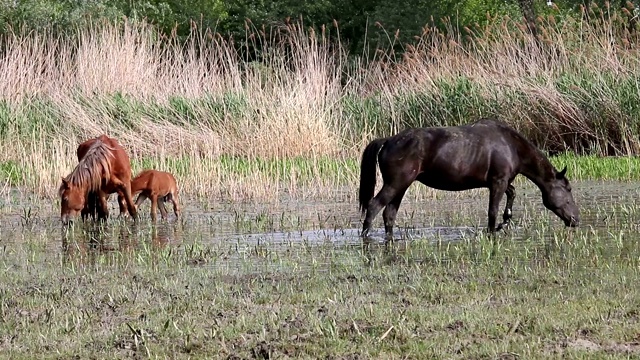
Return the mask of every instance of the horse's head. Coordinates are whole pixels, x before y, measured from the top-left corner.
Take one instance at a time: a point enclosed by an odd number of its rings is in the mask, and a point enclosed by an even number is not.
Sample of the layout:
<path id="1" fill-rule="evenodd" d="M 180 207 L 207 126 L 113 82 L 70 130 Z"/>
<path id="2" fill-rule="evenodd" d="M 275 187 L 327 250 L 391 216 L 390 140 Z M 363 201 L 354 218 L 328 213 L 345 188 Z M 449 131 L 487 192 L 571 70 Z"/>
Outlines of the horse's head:
<path id="1" fill-rule="evenodd" d="M 75 185 L 67 179 L 63 177 L 62 183 L 59 189 L 59 194 L 61 201 L 61 220 L 64 225 L 68 225 L 70 221 L 81 212 L 85 204 L 86 195 L 84 190 L 82 187 Z"/>
<path id="2" fill-rule="evenodd" d="M 553 212 L 564 221 L 566 226 L 574 227 L 579 225 L 579 210 L 574 201 L 571 191 L 571 187 L 568 180 L 565 175 L 566 175 L 567 168 L 566 167 L 561 171 L 554 170 L 554 177 L 543 188 L 543 205 Z"/>

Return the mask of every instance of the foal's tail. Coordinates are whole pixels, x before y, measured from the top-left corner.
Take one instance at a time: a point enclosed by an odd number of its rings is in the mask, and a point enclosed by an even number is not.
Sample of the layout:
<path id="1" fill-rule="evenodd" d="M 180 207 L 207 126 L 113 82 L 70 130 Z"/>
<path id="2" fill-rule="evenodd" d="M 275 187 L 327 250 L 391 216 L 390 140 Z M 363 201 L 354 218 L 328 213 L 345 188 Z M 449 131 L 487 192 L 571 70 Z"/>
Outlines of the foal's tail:
<path id="1" fill-rule="evenodd" d="M 369 201 L 373 198 L 376 182 L 376 173 L 377 157 L 378 153 L 388 138 L 379 138 L 381 139 L 376 139 L 370 142 L 364 150 L 362 155 L 360 180 L 359 195 L 359 208 L 364 213 L 368 206 Z"/>

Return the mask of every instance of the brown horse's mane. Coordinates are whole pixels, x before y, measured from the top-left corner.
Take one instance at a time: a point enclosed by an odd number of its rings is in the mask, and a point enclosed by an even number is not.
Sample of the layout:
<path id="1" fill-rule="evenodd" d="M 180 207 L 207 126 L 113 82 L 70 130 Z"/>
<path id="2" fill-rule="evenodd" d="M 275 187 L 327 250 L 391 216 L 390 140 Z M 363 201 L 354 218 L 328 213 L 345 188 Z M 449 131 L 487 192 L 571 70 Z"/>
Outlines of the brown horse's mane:
<path id="1" fill-rule="evenodd" d="M 88 186 L 88 191 L 98 191 L 101 187 L 103 178 L 111 178 L 111 163 L 108 158 L 115 156 L 112 153 L 114 149 L 99 139 L 93 143 L 82 160 L 78 163 L 74 169 L 64 180 L 75 186 Z"/>

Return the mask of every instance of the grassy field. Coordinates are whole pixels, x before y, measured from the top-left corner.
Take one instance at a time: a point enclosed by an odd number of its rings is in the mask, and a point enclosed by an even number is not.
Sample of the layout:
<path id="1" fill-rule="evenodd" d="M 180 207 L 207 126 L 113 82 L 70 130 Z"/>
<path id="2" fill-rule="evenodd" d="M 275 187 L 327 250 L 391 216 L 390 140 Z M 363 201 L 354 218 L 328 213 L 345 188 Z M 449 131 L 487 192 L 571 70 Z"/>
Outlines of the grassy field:
<path id="1" fill-rule="evenodd" d="M 634 224 L 623 221 L 621 212 L 605 231 L 582 229 L 573 232 L 554 230 L 538 220 L 528 230 L 504 234 L 495 239 L 473 237 L 454 242 L 410 241 L 387 246 L 375 244 L 341 247 L 329 243 L 314 246 L 295 241 L 279 249 L 265 243 L 251 246 L 236 241 L 209 243 L 185 240 L 180 246 L 159 243 L 151 230 L 127 237 L 138 245 L 124 245 L 117 223 L 104 231 L 114 250 L 71 239 L 62 250 L 51 251 L 51 235 L 25 235 L 25 240 L 3 246 L 0 264 L 6 270 L 0 274 L 0 356 L 14 359 L 43 358 L 337 358 L 341 359 L 368 358 L 504 358 L 626 358 L 638 355 L 640 293 L 633 289 L 639 278 L 640 252 Z"/>
<path id="2" fill-rule="evenodd" d="M 540 43 L 509 18 L 461 34 L 450 34 L 427 28 L 416 47 L 408 47 L 402 57 L 381 51 L 369 60 L 347 55 L 340 46 L 295 24 L 284 29 L 279 41 L 257 34 L 250 36 L 264 51 L 260 61 L 249 61 L 226 40 L 214 34 L 197 34 L 184 46 L 165 40 L 150 26 L 97 24 L 70 37 L 54 38 L 44 33 L 17 34 L 0 39 L 4 51 L 0 66 L 0 182 L 0 292 L 0 357 L 15 359 L 50 358 L 326 358 L 330 359 L 403 358 L 505 359 L 568 358 L 630 358 L 640 356 L 640 314 L 638 225 L 640 217 L 633 185 L 640 177 L 639 59 L 636 34 L 620 31 L 619 22 L 596 9 L 590 21 L 542 19 Z M 388 245 L 364 244 L 356 234 L 340 245 L 324 232 L 355 233 L 360 227 L 355 201 L 360 153 L 369 140 L 410 127 L 466 124 L 479 116 L 498 116 L 519 130 L 544 151 L 561 154 L 550 159 L 558 169 L 566 165 L 583 217 L 582 226 L 572 232 L 552 224 L 536 190 L 520 176 L 514 216 L 517 227 L 492 239 L 480 235 L 464 235 L 451 242 L 422 236 Z M 88 229 L 76 224 L 71 234 L 61 233 L 56 196 L 60 180 L 76 166 L 75 151 L 80 141 L 105 133 L 117 138 L 130 154 L 134 173 L 150 167 L 174 173 L 190 206 L 169 239 L 143 215 L 141 228 L 112 218 L 104 228 Z M 450 194 L 413 186 L 406 201 L 415 207 L 398 218 L 399 225 L 474 229 L 485 222 L 486 198 L 481 191 Z M 313 208 L 311 221 L 296 208 L 281 210 L 282 202 Z M 270 236 L 287 229 L 284 245 L 273 245 Z M 614 181 L 627 187 L 624 197 L 615 192 L 622 186 L 597 187 Z"/>

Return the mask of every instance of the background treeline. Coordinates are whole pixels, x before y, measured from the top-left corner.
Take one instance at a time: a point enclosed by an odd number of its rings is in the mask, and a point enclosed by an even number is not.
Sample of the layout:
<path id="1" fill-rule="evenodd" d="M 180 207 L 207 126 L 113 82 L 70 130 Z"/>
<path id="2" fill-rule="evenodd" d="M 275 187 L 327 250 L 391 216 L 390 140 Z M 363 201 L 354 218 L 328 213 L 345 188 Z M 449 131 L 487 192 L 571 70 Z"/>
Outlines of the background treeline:
<path id="1" fill-rule="evenodd" d="M 636 5 L 626 0 L 611 3 L 600 0 L 595 2 L 562 0 L 556 1 L 550 6 L 543 0 L 406 0 L 394 1 L 370 0 L 227 0 L 135 0 L 1 0 L 0 5 L 0 33 L 17 30 L 39 30 L 48 29 L 56 33 L 76 31 L 78 27 L 104 19 L 120 21 L 126 18 L 129 22 L 144 21 L 155 25 L 160 33 L 185 41 L 194 28 L 207 29 L 233 40 L 240 46 L 247 42 L 247 29 L 265 29 L 301 19 L 308 27 L 332 29 L 331 37 L 340 39 L 351 54 L 361 54 L 366 50 L 390 47 L 402 51 L 407 43 L 413 43 L 419 38 L 425 26 L 457 31 L 470 26 L 482 26 L 493 19 L 507 16 L 513 18 L 525 18 L 530 22 L 535 22 L 538 16 L 554 15 L 559 18 L 580 16 L 582 7 L 589 7 L 589 3 L 614 11 L 632 10 L 626 14 L 632 19 Z"/>

